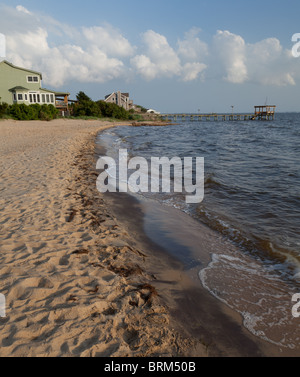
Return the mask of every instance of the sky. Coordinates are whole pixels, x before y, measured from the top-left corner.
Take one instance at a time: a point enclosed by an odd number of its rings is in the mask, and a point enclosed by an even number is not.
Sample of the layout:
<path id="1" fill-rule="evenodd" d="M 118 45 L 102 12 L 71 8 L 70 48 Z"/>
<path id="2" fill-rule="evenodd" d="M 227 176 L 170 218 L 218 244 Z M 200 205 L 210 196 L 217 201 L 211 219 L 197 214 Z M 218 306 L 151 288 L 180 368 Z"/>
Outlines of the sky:
<path id="1" fill-rule="evenodd" d="M 5 56 L 0 57 L 16 65 L 43 73 L 43 87 L 50 89 L 69 91 L 73 100 L 79 91 L 83 91 L 94 100 L 98 100 L 115 91 L 129 92 L 135 104 L 154 109 L 163 113 L 198 112 L 204 113 L 217 112 L 231 112 L 231 105 L 238 112 L 253 112 L 255 105 L 269 104 L 278 106 L 278 111 L 300 111 L 300 59 L 291 54 L 297 40 L 292 42 L 292 36 L 300 31 L 300 0 L 151 0 L 118 0 L 110 1 L 94 0 L 50 1 L 30 0 L 0 1 L 0 33 L 4 35 L 6 44 Z"/>

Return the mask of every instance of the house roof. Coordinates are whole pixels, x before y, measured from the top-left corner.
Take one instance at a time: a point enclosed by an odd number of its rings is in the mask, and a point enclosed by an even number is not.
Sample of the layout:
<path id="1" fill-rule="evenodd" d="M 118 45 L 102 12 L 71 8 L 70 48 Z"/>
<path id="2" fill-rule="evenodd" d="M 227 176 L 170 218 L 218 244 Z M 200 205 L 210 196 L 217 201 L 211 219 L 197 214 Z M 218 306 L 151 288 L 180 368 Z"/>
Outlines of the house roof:
<path id="1" fill-rule="evenodd" d="M 114 92 L 110 94 L 105 96 L 105 100 L 109 99 L 111 96 L 115 94 L 115 92 Z"/>
<path id="2" fill-rule="evenodd" d="M 117 93 L 120 93 L 121 95 L 129 98 L 129 93 L 122 93 L 118 91 L 119 92 L 114 92 L 110 94 L 105 96 L 105 100 L 109 99 L 109 98 Z"/>
<path id="3" fill-rule="evenodd" d="M 30 90 L 26 88 L 21 86 L 17 86 L 8 90 L 12 92 L 19 91 L 28 91 Z"/>
<path id="4" fill-rule="evenodd" d="M 40 88 L 41 91 L 48 92 L 55 95 L 56 96 L 61 96 L 70 95 L 70 93 L 66 92 L 58 92 L 44 88 Z M 8 90 L 12 92 L 19 91 L 29 91 L 29 89 L 21 86 L 17 86 L 12 88 Z"/>
<path id="5" fill-rule="evenodd" d="M 16 66 L 9 62 L 5 60 L 1 62 L 0 61 L 0 65 L 3 64 L 9 65 L 11 67 L 15 69 L 17 69 L 31 73 L 37 75 L 39 75 L 41 78 L 42 80 L 42 73 L 35 71 L 23 68 Z"/>
<path id="6" fill-rule="evenodd" d="M 68 92 L 54 92 L 56 96 L 65 96 L 66 95 L 70 96 L 70 93 Z"/>
<path id="7" fill-rule="evenodd" d="M 56 96 L 65 96 L 65 95 L 69 96 L 71 94 L 68 92 L 56 92 L 56 91 L 45 88 L 41 88 L 39 89 L 45 92 L 48 92 L 55 95 Z"/>

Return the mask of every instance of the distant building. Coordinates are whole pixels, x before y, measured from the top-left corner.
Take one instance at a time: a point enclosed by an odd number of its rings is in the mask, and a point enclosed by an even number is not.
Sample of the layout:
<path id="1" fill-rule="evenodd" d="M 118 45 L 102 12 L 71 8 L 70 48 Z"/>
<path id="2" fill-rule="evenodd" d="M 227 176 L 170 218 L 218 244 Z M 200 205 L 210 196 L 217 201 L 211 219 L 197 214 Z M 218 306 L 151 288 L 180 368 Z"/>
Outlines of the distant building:
<path id="1" fill-rule="evenodd" d="M 33 104 L 51 104 L 57 108 L 62 112 L 68 112 L 68 100 L 70 93 L 64 92 L 57 92 L 43 88 L 42 87 L 42 73 L 18 67 L 4 60 L 5 61 L 0 62 L 0 101 L 7 103 L 10 105 L 17 104 L 24 104 L 28 105 Z"/>
<path id="2" fill-rule="evenodd" d="M 126 111 L 133 109 L 134 107 L 133 101 L 129 99 L 129 93 L 122 93 L 119 91 L 106 96 L 105 98 L 105 102 L 112 103 L 124 108 Z"/>

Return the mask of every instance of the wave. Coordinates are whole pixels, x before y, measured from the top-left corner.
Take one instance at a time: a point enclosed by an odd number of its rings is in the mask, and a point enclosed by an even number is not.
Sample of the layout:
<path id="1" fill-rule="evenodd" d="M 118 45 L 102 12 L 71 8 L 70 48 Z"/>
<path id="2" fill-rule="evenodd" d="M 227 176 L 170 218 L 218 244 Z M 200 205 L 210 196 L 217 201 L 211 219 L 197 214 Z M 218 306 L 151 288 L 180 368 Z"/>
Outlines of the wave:
<path id="1" fill-rule="evenodd" d="M 251 232 L 251 228 L 246 230 L 242 226 L 238 227 L 236 224 L 234 227 L 231 220 L 225 218 L 221 218 L 219 214 L 214 214 L 210 212 L 201 204 L 196 210 L 195 217 L 203 223 L 224 236 L 227 239 L 233 242 L 244 250 L 244 252 L 262 261 L 267 264 L 279 265 L 282 273 L 286 278 L 299 281 L 300 275 L 300 255 L 298 251 L 291 247 L 283 247 L 269 238 L 262 238 Z"/>
<path id="2" fill-rule="evenodd" d="M 293 324 L 290 314 L 291 304 L 292 291 L 289 286 L 285 284 L 277 273 L 274 267 L 263 265 L 244 255 L 237 255 L 213 254 L 211 263 L 199 272 L 199 277 L 203 287 L 209 291 L 212 295 L 232 309 L 240 313 L 243 318 L 244 325 L 252 334 L 280 347 L 294 349 L 298 344 L 298 336 L 297 331 L 291 331 Z"/>
<path id="3" fill-rule="evenodd" d="M 209 173 L 211 174 L 207 174 L 205 178 L 205 187 L 206 189 L 211 188 L 217 188 L 222 186 L 222 185 L 217 179 L 213 173 Z"/>

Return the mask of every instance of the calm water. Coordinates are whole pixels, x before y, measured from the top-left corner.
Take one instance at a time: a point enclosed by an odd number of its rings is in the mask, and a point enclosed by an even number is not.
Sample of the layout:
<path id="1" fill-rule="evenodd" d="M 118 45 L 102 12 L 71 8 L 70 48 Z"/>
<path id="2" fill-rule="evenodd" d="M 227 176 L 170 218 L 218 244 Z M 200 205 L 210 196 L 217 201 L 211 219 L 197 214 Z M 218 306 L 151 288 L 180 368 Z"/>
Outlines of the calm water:
<path id="1" fill-rule="evenodd" d="M 119 148 L 127 148 L 131 156 L 152 157 L 205 157 L 205 199 L 200 205 L 186 205 L 183 194 L 167 194 L 153 195 L 153 199 L 178 208 L 221 234 L 227 241 L 239 246 L 240 255 L 216 252 L 212 257 L 212 263 L 205 270 L 198 272 L 202 283 L 214 295 L 243 314 L 248 328 L 254 333 L 283 346 L 295 347 L 299 334 L 295 337 L 279 334 L 276 339 L 269 334 L 266 328 L 266 315 L 257 309 L 274 305 L 266 298 L 266 289 L 269 290 L 269 298 L 276 296 L 279 319 L 283 322 L 280 316 L 283 311 L 284 300 L 290 301 L 289 295 L 300 290 L 300 135 L 300 114 L 296 113 L 277 114 L 275 121 L 261 122 L 257 121 L 241 122 L 186 122 L 166 127 L 121 127 L 105 132 L 111 147 L 110 154 L 114 154 Z M 239 278 L 241 282 L 247 278 L 255 285 L 256 298 L 252 297 L 254 288 L 248 292 L 247 304 L 241 298 L 241 292 L 237 289 Z M 284 310 L 289 320 L 284 331 L 294 331 L 289 312 L 291 306 L 286 306 Z M 231 286 L 232 276 L 237 276 L 235 287 Z M 272 315 L 276 317 L 276 311 L 272 310 Z M 223 277 L 217 280 L 216 275 Z M 274 327 L 269 331 L 273 333 Z"/>

